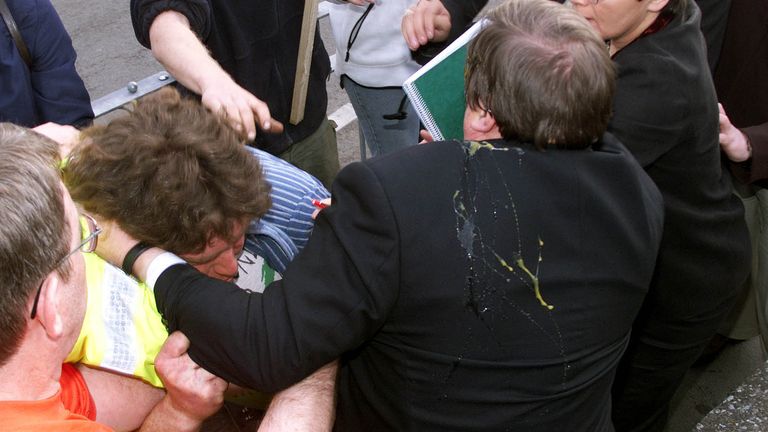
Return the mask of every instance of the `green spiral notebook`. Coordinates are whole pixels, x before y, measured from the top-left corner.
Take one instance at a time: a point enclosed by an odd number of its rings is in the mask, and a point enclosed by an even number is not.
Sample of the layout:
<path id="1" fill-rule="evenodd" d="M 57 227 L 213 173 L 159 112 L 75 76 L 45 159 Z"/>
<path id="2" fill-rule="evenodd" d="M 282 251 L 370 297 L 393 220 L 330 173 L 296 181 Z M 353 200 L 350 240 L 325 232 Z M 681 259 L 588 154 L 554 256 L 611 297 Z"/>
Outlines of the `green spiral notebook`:
<path id="1" fill-rule="evenodd" d="M 468 44 L 482 27 L 484 21 L 479 21 L 471 27 L 404 82 L 403 88 L 426 128 L 436 141 L 454 139 L 463 140 L 463 119 L 465 107 L 464 80 L 464 74 Z"/>

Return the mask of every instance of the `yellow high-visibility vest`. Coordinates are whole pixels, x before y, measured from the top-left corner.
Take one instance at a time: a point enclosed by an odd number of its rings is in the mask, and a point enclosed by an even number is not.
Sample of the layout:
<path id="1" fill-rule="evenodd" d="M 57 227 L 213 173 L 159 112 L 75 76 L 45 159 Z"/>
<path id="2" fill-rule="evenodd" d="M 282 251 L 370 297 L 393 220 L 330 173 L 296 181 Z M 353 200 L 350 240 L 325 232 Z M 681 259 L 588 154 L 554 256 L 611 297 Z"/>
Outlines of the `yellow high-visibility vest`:
<path id="1" fill-rule="evenodd" d="M 87 305 L 84 321 L 78 339 L 65 362 L 79 363 L 107 369 L 138 377 L 157 387 L 164 387 L 154 368 L 154 359 L 167 338 L 168 333 L 156 308 L 154 294 L 144 283 L 140 283 L 105 261 L 93 253 L 84 254 L 87 284 Z"/>

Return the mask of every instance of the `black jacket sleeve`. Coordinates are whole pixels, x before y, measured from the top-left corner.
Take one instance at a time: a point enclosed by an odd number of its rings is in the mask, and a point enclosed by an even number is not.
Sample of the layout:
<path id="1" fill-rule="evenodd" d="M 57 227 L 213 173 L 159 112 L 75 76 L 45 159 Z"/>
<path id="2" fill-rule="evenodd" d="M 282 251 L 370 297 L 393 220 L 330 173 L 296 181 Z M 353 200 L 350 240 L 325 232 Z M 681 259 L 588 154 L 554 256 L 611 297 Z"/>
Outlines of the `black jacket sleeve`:
<path id="1" fill-rule="evenodd" d="M 157 305 L 170 331 L 181 330 L 192 341 L 189 353 L 192 359 L 209 371 L 232 382 L 267 392 L 274 392 L 293 384 L 343 353 L 357 347 L 381 328 L 398 295 L 399 263 L 398 239 L 395 220 L 387 198 L 376 177 L 366 165 L 358 163 L 346 167 L 338 176 L 333 189 L 334 204 L 321 212 L 308 245 L 287 268 L 283 280 L 271 284 L 263 294 L 245 292 L 232 284 L 207 278 L 185 264 L 172 267 L 162 274 L 155 287 Z"/>
<path id="2" fill-rule="evenodd" d="M 212 24 L 212 19 L 210 5 L 207 0 L 131 0 L 130 5 L 131 18 L 135 35 L 139 43 L 145 47 L 150 48 L 149 30 L 154 19 L 161 13 L 167 10 L 174 10 L 186 16 L 189 21 L 192 30 L 204 41 L 208 36 L 211 30 Z"/>
<path id="3" fill-rule="evenodd" d="M 451 29 L 447 40 L 439 43 L 430 43 L 422 47 L 413 54 L 414 60 L 423 65 L 429 61 L 465 31 L 469 28 L 473 20 L 487 3 L 487 0 L 441 0 L 443 4 L 449 12 L 451 17 Z"/>

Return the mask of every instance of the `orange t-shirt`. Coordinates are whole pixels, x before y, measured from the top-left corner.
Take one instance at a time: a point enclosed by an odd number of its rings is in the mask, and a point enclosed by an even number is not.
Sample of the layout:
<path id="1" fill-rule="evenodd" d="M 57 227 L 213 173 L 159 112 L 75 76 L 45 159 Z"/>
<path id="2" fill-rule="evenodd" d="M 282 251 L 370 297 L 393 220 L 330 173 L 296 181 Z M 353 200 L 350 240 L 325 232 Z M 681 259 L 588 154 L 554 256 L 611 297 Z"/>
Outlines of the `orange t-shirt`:
<path id="1" fill-rule="evenodd" d="M 76 367 L 68 363 L 63 363 L 60 381 L 61 391 L 61 400 L 64 408 L 74 413 L 95 421 L 96 417 L 96 406 L 85 381 L 82 375 Z"/>
<path id="2" fill-rule="evenodd" d="M 110 428 L 67 410 L 62 403 L 61 390 L 53 396 L 47 399 L 36 401 L 0 401 L 0 419 L 2 419 L 2 429 L 23 432 L 112 432 Z"/>

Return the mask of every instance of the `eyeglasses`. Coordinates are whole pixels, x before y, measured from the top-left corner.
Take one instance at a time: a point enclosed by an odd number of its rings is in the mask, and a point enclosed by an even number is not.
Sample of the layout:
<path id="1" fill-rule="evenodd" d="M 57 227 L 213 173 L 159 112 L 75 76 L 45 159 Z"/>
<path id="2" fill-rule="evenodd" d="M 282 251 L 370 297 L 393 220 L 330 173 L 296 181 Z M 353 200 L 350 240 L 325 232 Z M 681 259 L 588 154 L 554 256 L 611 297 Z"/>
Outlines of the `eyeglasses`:
<path id="1" fill-rule="evenodd" d="M 95 251 L 98 243 L 98 236 L 102 231 L 94 219 L 90 216 L 86 214 L 81 214 L 80 222 L 82 242 L 74 249 L 57 262 L 54 269 L 59 267 L 73 255 L 78 252 L 89 253 Z M 37 308 L 42 288 L 45 278 L 41 282 L 37 290 L 31 311 L 30 318 L 33 319 L 36 317 Z"/>

